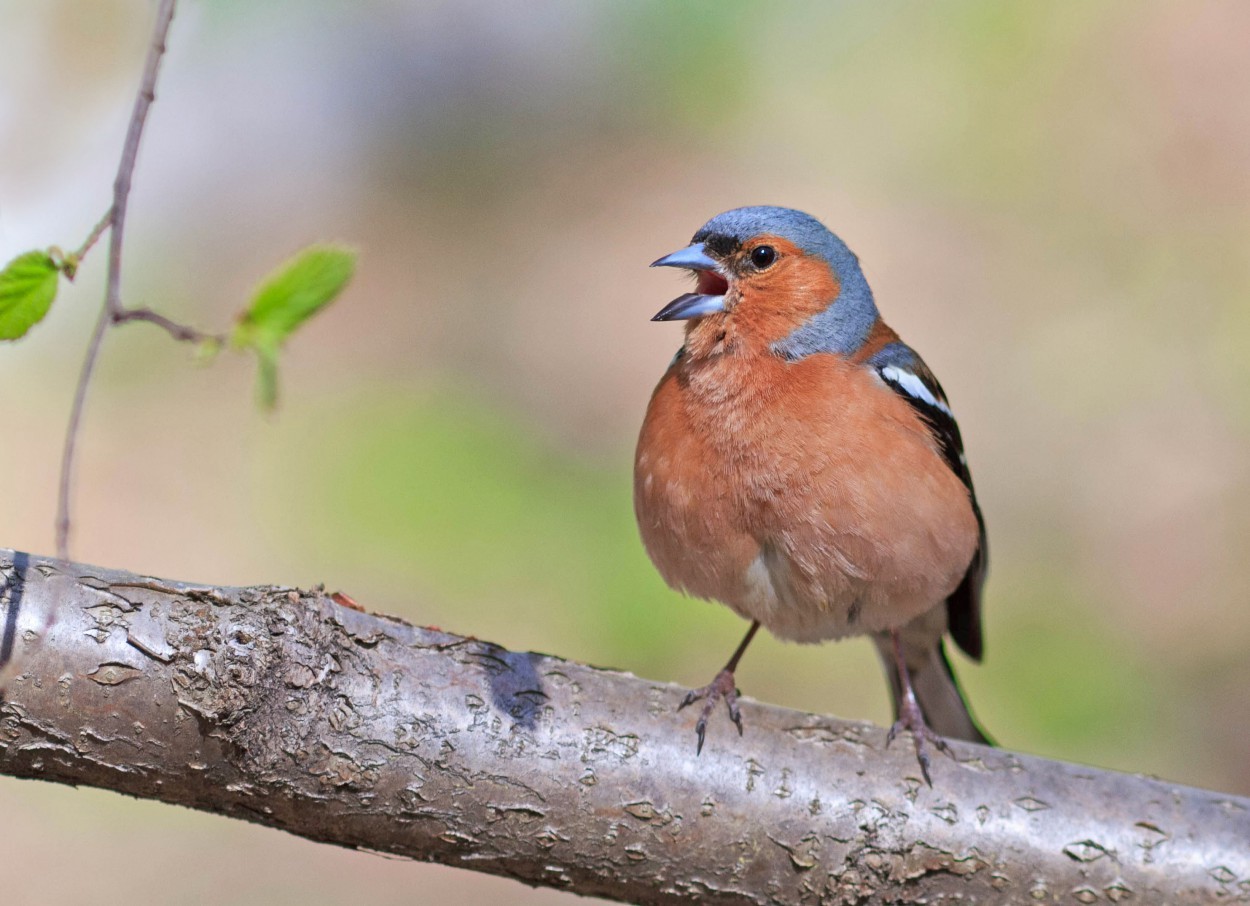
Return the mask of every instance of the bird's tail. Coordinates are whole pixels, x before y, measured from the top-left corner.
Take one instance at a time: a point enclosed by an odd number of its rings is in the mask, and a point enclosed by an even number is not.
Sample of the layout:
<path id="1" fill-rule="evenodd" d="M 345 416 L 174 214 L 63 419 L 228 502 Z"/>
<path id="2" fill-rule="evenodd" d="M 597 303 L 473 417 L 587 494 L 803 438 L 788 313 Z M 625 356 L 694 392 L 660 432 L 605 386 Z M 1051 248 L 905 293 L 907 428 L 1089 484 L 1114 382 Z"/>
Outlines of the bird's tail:
<path id="1" fill-rule="evenodd" d="M 972 715 L 949 663 L 941 640 L 921 646 L 917 644 L 904 633 L 903 649 L 914 693 L 927 725 L 942 737 L 993 745 L 992 741 L 980 727 Z M 875 640 L 890 684 L 894 713 L 897 719 L 903 694 L 890 638 L 886 635 Z"/>

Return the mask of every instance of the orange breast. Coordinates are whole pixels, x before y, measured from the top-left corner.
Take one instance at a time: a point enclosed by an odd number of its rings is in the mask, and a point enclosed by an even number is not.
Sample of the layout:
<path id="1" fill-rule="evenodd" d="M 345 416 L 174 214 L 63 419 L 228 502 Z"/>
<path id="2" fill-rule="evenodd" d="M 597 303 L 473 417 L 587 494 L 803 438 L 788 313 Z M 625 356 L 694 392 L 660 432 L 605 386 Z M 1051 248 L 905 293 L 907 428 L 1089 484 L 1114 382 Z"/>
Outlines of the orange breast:
<path id="1" fill-rule="evenodd" d="M 635 507 L 645 547 L 667 583 L 694 596 L 719 600 L 747 618 L 758 619 L 779 637 L 808 641 L 897 627 L 944 601 L 961 579 L 977 546 L 977 527 L 966 488 L 944 463 L 933 440 L 909 406 L 868 369 L 833 355 L 816 355 L 791 363 L 767 354 L 727 354 L 681 359 L 666 373 L 652 397 L 641 432 L 635 463 Z"/>

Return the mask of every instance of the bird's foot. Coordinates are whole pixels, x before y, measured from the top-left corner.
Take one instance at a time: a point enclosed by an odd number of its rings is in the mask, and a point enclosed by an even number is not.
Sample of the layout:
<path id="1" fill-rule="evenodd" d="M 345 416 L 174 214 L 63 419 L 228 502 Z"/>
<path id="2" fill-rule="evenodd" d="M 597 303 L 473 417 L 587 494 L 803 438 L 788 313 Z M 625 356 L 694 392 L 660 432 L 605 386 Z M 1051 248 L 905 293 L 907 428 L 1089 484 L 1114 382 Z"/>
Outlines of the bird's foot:
<path id="1" fill-rule="evenodd" d="M 899 711 L 899 717 L 887 733 L 886 742 L 887 749 L 900 730 L 906 730 L 912 734 L 917 760 L 927 786 L 932 787 L 929 769 L 930 761 L 926 744 L 931 744 L 937 749 L 953 758 L 954 754 L 945 739 L 930 728 L 925 721 L 917 702 L 913 696 L 904 696 Z"/>
<path id="2" fill-rule="evenodd" d="M 678 707 L 679 711 L 699 700 L 705 700 L 695 727 L 698 740 L 696 754 L 700 754 L 704 744 L 708 717 L 714 709 L 717 701 L 723 699 L 727 707 L 730 718 L 737 727 L 740 736 L 744 732 L 738 702 L 738 696 L 733 671 L 723 668 L 711 682 L 703 687 L 689 691 Z"/>

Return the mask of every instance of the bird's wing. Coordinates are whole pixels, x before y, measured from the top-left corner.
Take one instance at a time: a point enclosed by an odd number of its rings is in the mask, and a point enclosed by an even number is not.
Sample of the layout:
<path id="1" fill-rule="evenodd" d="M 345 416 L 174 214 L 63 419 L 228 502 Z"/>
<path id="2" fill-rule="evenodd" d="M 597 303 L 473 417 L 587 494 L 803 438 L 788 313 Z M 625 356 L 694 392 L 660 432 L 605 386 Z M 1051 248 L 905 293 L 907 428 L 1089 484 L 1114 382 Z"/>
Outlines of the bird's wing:
<path id="1" fill-rule="evenodd" d="M 932 432 L 948 465 L 966 486 L 979 529 L 978 547 L 961 583 L 947 600 L 949 631 L 959 647 L 975 660 L 981 660 L 983 646 L 981 628 L 981 595 L 988 564 L 988 551 L 984 520 L 977 501 L 958 426 L 940 384 L 918 354 L 900 340 L 883 347 L 868 359 L 867 364 L 875 369 L 885 383 L 912 406 Z"/>

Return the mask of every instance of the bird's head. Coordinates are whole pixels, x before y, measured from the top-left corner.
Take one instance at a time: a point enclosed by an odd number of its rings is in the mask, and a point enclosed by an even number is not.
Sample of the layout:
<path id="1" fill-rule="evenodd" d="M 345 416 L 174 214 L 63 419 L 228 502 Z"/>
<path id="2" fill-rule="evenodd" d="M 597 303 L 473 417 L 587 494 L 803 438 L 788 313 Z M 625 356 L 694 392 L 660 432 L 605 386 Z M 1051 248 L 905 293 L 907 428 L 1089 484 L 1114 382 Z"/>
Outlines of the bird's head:
<path id="1" fill-rule="evenodd" d="M 816 219 L 797 210 L 770 206 L 736 208 L 713 218 L 696 232 L 689 246 L 655 261 L 652 265 L 690 269 L 697 277 L 696 291 L 679 296 L 654 316 L 653 321 L 692 320 L 691 334 L 707 323 L 722 337 L 731 331 L 735 339 L 766 347 L 787 358 L 799 358 L 818 351 L 848 354 L 861 346 L 878 318 L 873 298 L 856 257 L 843 242 Z"/>

